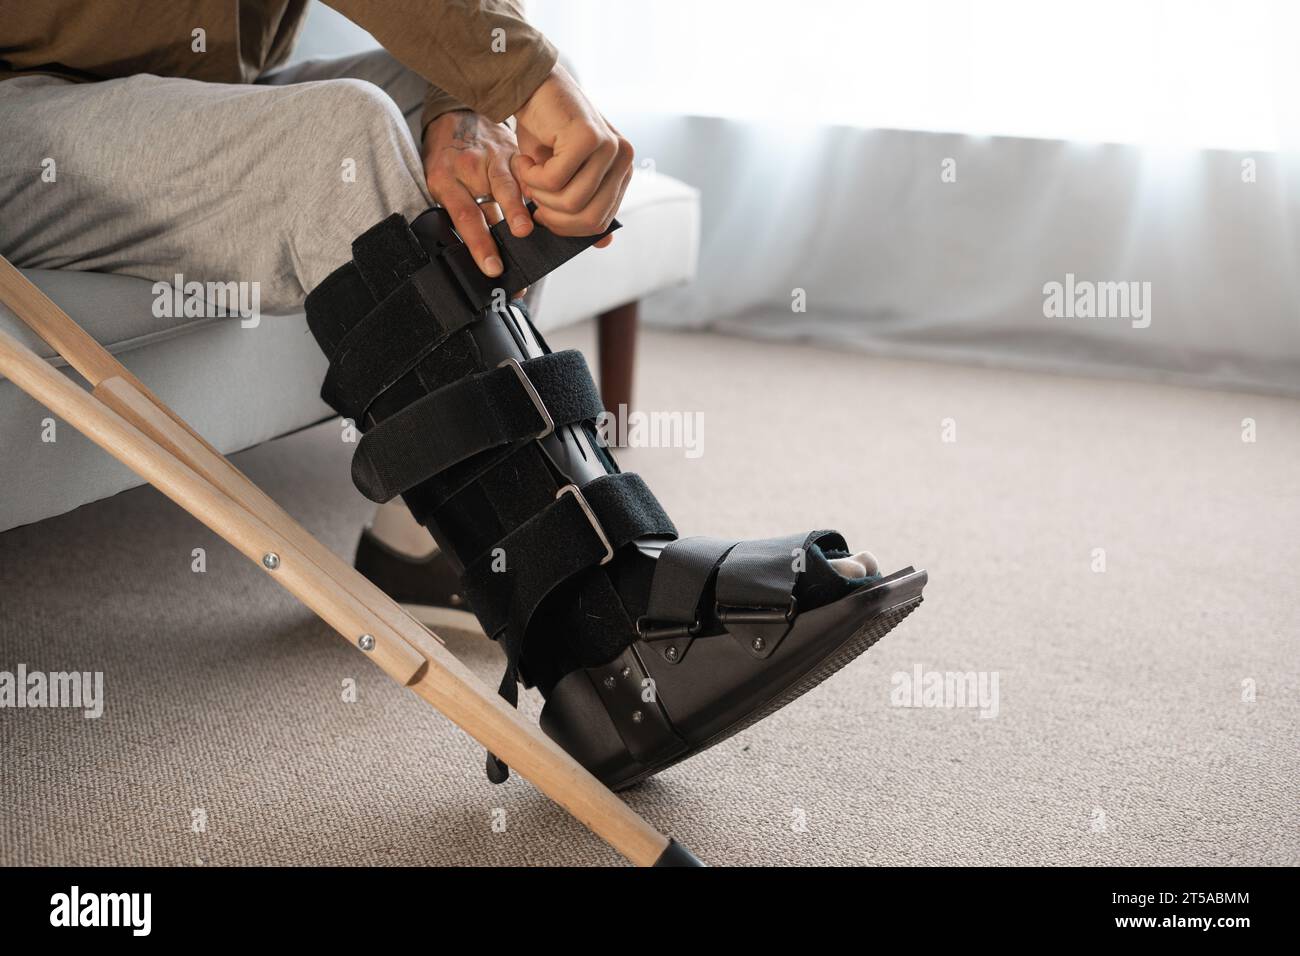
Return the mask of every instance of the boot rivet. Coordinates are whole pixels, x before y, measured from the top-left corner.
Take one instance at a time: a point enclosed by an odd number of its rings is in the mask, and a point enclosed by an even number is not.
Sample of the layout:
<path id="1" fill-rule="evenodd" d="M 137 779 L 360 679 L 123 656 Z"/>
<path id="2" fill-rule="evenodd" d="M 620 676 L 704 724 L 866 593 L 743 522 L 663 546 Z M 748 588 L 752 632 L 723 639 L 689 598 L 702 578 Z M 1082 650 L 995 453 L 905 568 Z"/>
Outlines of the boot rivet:
<path id="1" fill-rule="evenodd" d="M 613 689 L 616 685 L 616 679 L 612 676 L 607 676 L 604 680 L 604 684 L 607 689 Z"/>
<path id="2" fill-rule="evenodd" d="M 764 649 L 765 645 L 764 639 L 760 637 L 757 637 L 753 639 L 751 646 L 755 652 L 760 652 Z"/>
<path id="3" fill-rule="evenodd" d="M 360 648 L 364 651 L 369 652 L 373 650 L 376 644 L 375 639 L 373 636 L 367 633 L 360 636 L 357 643 Z"/>
<path id="4" fill-rule="evenodd" d="M 668 646 L 665 651 L 665 658 L 670 662 L 675 662 L 678 658 L 679 654 L 678 649 L 674 646 Z"/>
<path id="5" fill-rule="evenodd" d="M 272 552 L 268 552 L 262 556 L 262 564 L 269 570 L 276 570 L 280 564 L 280 559 L 277 553 Z"/>
<path id="6" fill-rule="evenodd" d="M 643 718 L 643 714 L 640 710 L 632 711 L 631 718 L 634 723 L 638 723 L 642 722 Z"/>

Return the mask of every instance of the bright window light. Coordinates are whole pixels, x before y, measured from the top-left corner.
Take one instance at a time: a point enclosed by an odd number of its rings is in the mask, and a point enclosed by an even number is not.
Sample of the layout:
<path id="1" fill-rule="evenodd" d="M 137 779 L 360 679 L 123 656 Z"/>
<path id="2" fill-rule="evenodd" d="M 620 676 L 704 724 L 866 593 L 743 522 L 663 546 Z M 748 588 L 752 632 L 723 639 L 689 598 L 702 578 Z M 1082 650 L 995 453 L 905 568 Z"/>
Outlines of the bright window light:
<path id="1" fill-rule="evenodd" d="M 576 63 L 583 81 L 606 112 L 650 111 L 1070 140 L 1239 149 L 1300 148 L 1300 54 L 1300 3 L 1268 0 L 1166 0 L 802 0 L 798 3 L 770 0 L 532 0 L 528 13 Z"/>

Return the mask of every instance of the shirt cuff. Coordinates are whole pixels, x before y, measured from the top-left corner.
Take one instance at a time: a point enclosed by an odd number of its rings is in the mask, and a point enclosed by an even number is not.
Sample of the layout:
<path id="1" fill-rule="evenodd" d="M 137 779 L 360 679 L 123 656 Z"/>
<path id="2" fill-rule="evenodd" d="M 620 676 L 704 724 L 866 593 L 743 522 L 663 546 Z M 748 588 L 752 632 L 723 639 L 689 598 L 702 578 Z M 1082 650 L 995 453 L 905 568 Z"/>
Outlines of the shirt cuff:
<path id="1" fill-rule="evenodd" d="M 445 113 L 461 110 L 470 110 L 471 108 L 444 91 L 431 84 L 424 98 L 421 120 L 421 134 L 425 131 L 430 123 Z"/>
<path id="2" fill-rule="evenodd" d="M 516 113 L 548 77 L 558 61 L 558 50 L 544 37 L 538 34 L 534 42 L 530 43 L 528 53 L 510 74 L 499 81 L 475 104 L 479 112 L 489 117 L 492 121 L 500 123 Z"/>

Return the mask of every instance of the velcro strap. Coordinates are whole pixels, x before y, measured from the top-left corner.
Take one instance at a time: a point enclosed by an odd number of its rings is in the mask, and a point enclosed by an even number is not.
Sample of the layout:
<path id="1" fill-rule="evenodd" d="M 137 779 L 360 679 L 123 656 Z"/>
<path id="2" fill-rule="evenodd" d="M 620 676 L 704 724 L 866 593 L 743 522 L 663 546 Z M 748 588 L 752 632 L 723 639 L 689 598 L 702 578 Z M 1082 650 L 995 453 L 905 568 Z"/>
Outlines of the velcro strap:
<path id="1" fill-rule="evenodd" d="M 700 603 L 710 578 L 719 564 L 737 543 L 735 539 L 727 539 L 699 536 L 676 540 L 665 546 L 656 562 L 645 619 L 650 622 L 692 626 L 700 623 Z"/>
<path id="2" fill-rule="evenodd" d="M 583 570 L 606 562 L 620 547 L 638 538 L 651 535 L 676 536 L 676 529 L 642 479 L 632 472 L 598 477 L 579 489 L 571 485 L 561 488 L 553 502 L 502 538 L 496 546 L 466 568 L 462 581 L 464 591 L 486 634 L 495 638 L 508 629 L 519 644 L 535 609 L 554 588 Z"/>
<path id="3" fill-rule="evenodd" d="M 559 236 L 537 223 L 528 237 L 514 237 L 504 221 L 490 228 L 504 264 L 503 274 L 490 278 L 481 272 L 464 243 L 458 242 L 430 258 L 402 217 L 395 214 L 367 231 L 353 243 L 354 263 L 364 282 L 380 303 L 352 328 L 333 355 L 321 392 L 323 399 L 345 417 L 361 422 L 373 401 L 456 332 L 481 317 L 494 302 L 504 305 L 515 295 L 621 226 L 616 220 L 602 234 L 580 237 Z"/>
<path id="4" fill-rule="evenodd" d="M 532 232 L 526 237 L 516 237 L 509 230 L 508 224 L 504 220 L 491 227 L 490 231 L 501 253 L 504 268 L 502 274 L 492 278 L 483 274 L 474 261 L 468 247 L 461 243 L 446 250 L 441 259 L 456 280 L 470 308 L 476 313 L 486 309 L 503 290 L 509 299 L 622 226 L 615 219 L 604 232 L 589 236 L 559 236 L 539 223 L 535 223 Z"/>
<path id="5" fill-rule="evenodd" d="M 421 281 L 426 303 L 445 325 L 458 327 L 469 323 L 493 305 L 503 305 L 522 291 L 620 227 L 620 223 L 615 219 L 604 233 L 579 237 L 559 236 L 537 222 L 530 234 L 524 238 L 514 237 L 504 220 L 489 228 L 503 260 L 503 272 L 494 278 L 485 275 L 474 260 L 468 246 L 458 240 L 435 254 L 430 269 L 422 269 L 411 278 Z"/>
<path id="6" fill-rule="evenodd" d="M 471 375 L 428 394 L 371 428 L 363 437 L 353 458 L 352 477 L 359 490 L 373 501 L 384 502 L 482 451 L 522 440 L 543 437 L 556 427 L 596 418 L 604 408 L 583 356 L 577 350 L 565 350 Z"/>
<path id="7" fill-rule="evenodd" d="M 332 272 L 305 297 L 305 309 L 308 326 L 314 338 L 327 358 L 332 358 L 354 324 L 358 315 L 364 316 L 375 308 L 376 302 L 353 262 L 349 260 Z"/>
<path id="8" fill-rule="evenodd" d="M 796 579 L 806 565 L 806 552 L 814 544 L 847 551 L 847 544 L 836 531 L 820 530 L 811 533 L 740 542 L 727 554 L 719 569 L 716 587 L 716 601 L 720 607 L 789 609 Z"/>
<path id="9" fill-rule="evenodd" d="M 411 274 L 429 261 L 429 256 L 411 230 L 405 218 L 400 213 L 394 213 L 365 231 L 352 244 L 353 261 L 360 275 L 376 301 L 381 301 L 389 295 Z"/>
<path id="10" fill-rule="evenodd" d="M 432 262 L 425 265 L 399 285 L 348 332 L 333 355 L 321 391 L 322 398 L 343 416 L 360 423 L 373 401 L 457 331 L 466 326 L 482 313 L 439 307 L 440 298 L 435 289 L 442 271 L 440 263 Z"/>

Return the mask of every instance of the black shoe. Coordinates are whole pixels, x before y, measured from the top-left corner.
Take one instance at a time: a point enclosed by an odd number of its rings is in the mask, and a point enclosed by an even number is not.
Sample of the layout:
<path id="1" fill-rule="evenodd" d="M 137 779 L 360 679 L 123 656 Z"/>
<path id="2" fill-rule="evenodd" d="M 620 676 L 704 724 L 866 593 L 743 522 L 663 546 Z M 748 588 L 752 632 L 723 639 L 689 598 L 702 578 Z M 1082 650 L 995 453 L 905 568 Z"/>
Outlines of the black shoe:
<path id="1" fill-rule="evenodd" d="M 463 631 L 482 632 L 478 619 L 469 608 L 460 588 L 458 576 L 454 567 L 436 548 L 425 555 L 410 555 L 389 544 L 370 528 L 365 528 L 359 540 L 354 563 L 357 570 L 394 600 L 404 605 L 409 613 L 423 624 L 434 629 L 442 627 Z"/>

